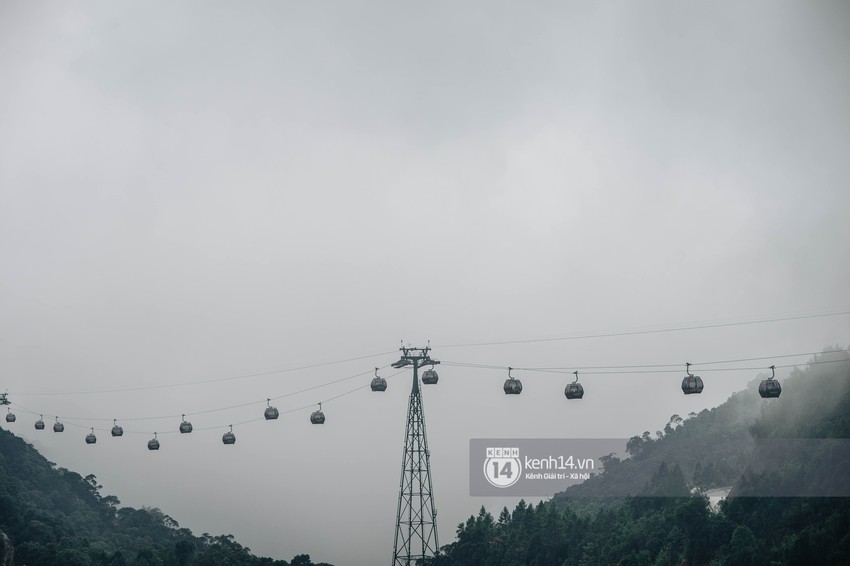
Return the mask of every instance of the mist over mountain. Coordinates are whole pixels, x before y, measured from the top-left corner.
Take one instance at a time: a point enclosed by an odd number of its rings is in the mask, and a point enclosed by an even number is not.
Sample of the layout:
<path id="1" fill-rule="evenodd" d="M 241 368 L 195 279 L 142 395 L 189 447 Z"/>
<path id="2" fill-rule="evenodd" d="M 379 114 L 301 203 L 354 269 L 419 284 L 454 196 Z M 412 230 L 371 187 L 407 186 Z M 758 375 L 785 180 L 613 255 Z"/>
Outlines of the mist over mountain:
<path id="1" fill-rule="evenodd" d="M 536 506 L 520 502 L 512 512 L 505 507 L 496 518 L 484 508 L 457 527 L 457 542 L 446 546 L 438 563 L 457 565 L 505 565 L 620 564 L 625 565 L 708 564 L 847 564 L 850 553 L 850 356 L 847 350 L 832 348 L 813 358 L 806 369 L 796 369 L 782 384 L 782 395 L 776 399 L 761 399 L 757 392 L 759 379 L 718 407 L 682 418 L 674 414 L 661 432 L 636 435 L 628 443 L 629 458 L 606 457 L 604 472 Z M 713 488 L 723 488 L 731 495 L 713 506 L 708 496 Z"/>

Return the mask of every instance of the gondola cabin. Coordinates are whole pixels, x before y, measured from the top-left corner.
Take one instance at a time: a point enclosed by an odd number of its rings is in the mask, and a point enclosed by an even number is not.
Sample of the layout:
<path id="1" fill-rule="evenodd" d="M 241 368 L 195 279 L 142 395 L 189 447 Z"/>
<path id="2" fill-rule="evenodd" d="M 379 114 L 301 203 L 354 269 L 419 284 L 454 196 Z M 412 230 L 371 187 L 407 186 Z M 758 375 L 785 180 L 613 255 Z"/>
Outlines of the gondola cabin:
<path id="1" fill-rule="evenodd" d="M 776 379 L 767 379 L 761 381 L 758 389 L 759 393 L 762 398 L 778 398 L 781 393 L 781 385 Z"/>
<path id="2" fill-rule="evenodd" d="M 503 389 L 505 394 L 512 395 L 517 395 L 521 394 L 522 390 L 522 384 L 520 380 L 515 378 L 509 378 L 504 382 Z"/>
<path id="3" fill-rule="evenodd" d="M 222 437 L 222 442 L 226 445 L 230 445 L 235 444 L 236 440 L 235 434 L 231 432 L 226 432 Z"/>
<path id="4" fill-rule="evenodd" d="M 759 393 L 762 398 L 778 398 L 781 393 L 781 385 L 775 378 L 775 366 L 771 366 L 772 374 L 770 378 L 761 381 L 758 390 Z"/>
<path id="5" fill-rule="evenodd" d="M 423 373 L 422 378 L 422 383 L 430 385 L 437 384 L 438 380 L 438 375 L 436 371 L 432 369 L 428 369 Z"/>
<path id="6" fill-rule="evenodd" d="M 320 425 L 325 423 L 325 416 L 321 409 L 321 403 L 318 408 L 320 409 L 313 412 L 310 417 L 310 422 L 315 425 Z"/>
<path id="7" fill-rule="evenodd" d="M 565 396 L 568 400 L 573 399 L 582 399 L 584 394 L 584 390 L 582 385 L 578 381 L 578 371 L 574 371 L 575 378 L 574 382 L 567 384 L 564 391 Z"/>
<path id="8" fill-rule="evenodd" d="M 277 408 L 272 406 L 269 404 L 264 411 L 264 416 L 265 420 L 274 420 L 279 418 L 279 412 Z M 266 401 L 270 404 L 270 400 Z"/>
<path id="9" fill-rule="evenodd" d="M 703 380 L 698 376 L 692 374 L 689 370 L 690 363 L 686 363 L 686 376 L 683 378 L 681 386 L 682 390 L 685 395 L 694 394 L 700 394 L 704 388 Z"/>
<path id="10" fill-rule="evenodd" d="M 584 394 L 583 386 L 579 383 L 570 383 L 565 386 L 564 394 L 567 399 L 582 399 Z"/>
<path id="11" fill-rule="evenodd" d="M 223 444 L 228 445 L 235 444 L 236 440 L 235 434 L 232 431 L 232 424 L 231 426 L 231 430 L 223 434 L 222 439 Z"/>
<path id="12" fill-rule="evenodd" d="M 386 391 L 387 387 L 387 383 L 385 379 L 379 376 L 378 373 L 379 368 L 375 367 L 375 377 L 371 380 L 370 387 L 373 392 L 381 392 Z"/>
<path id="13" fill-rule="evenodd" d="M 681 387 L 685 395 L 692 394 L 698 394 L 702 392 L 704 388 L 703 380 L 698 376 L 694 375 L 690 375 L 683 378 Z"/>

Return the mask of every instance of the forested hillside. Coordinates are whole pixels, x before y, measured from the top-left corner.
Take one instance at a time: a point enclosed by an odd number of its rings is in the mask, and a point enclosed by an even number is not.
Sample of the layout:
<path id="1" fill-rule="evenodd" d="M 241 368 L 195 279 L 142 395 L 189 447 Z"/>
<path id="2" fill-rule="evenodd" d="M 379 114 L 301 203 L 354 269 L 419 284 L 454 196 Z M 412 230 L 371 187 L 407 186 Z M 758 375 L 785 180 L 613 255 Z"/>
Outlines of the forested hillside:
<path id="1" fill-rule="evenodd" d="M 31 446 L 8 431 L 0 430 L 0 530 L 6 533 L 14 548 L 14 565 L 82 566 L 87 565 L 180 566 L 189 565 L 206 566 L 229 565 L 309 566 L 313 564 L 308 554 L 295 556 L 290 562 L 254 556 L 230 535 L 212 536 L 207 534 L 197 537 L 159 509 L 122 507 L 116 496 L 101 496 L 95 475 L 83 476 L 50 463 Z"/>
<path id="2" fill-rule="evenodd" d="M 850 436 L 850 356 L 846 350 L 835 349 L 816 357 L 806 370 L 795 370 L 785 382 L 779 399 L 761 400 L 752 384 L 719 407 L 682 418 L 675 414 L 660 433 L 635 435 L 629 442 L 627 460 L 608 456 L 603 474 L 533 507 L 521 502 L 512 512 L 504 508 L 496 519 L 485 508 L 457 528 L 457 542 L 445 546 L 438 563 L 456 565 L 506 565 L 619 564 L 625 565 L 722 564 L 850 564 L 850 497 L 800 497 L 804 493 L 824 491 L 850 493 L 850 456 L 844 443 Z M 732 495 L 713 510 L 703 491 L 716 486 L 732 486 Z M 776 467 L 776 446 L 795 446 L 778 455 L 785 459 Z M 763 494 L 767 488 L 782 496 L 752 497 L 752 493 Z"/>

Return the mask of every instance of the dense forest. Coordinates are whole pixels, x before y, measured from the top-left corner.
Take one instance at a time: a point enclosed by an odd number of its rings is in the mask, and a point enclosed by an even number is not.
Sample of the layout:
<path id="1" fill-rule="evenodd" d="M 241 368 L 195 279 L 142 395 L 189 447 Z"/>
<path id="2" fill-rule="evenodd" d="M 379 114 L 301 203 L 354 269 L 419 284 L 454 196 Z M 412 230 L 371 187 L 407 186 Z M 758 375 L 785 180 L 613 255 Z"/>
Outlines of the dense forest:
<path id="1" fill-rule="evenodd" d="M 603 473 L 536 506 L 520 502 L 512 512 L 505 507 L 496 517 L 484 508 L 457 527 L 457 541 L 444 547 L 435 564 L 462 566 L 483 565 L 575 565 L 786 564 L 850 564 L 850 454 L 846 442 L 850 435 L 850 356 L 846 350 L 834 349 L 815 357 L 805 370 L 795 370 L 783 384 L 783 394 L 777 399 L 761 400 L 756 391 L 757 381 L 716 408 L 684 417 L 673 415 L 662 431 L 634 436 L 627 445 L 628 458 L 606 457 Z M 730 487 L 731 495 L 713 507 L 704 492 L 716 487 Z M 801 495 L 824 492 L 845 494 L 845 497 L 806 497 Z M 793 445 L 795 449 L 774 454 L 776 446 Z"/>
<path id="2" fill-rule="evenodd" d="M 0 530 L 6 534 L 14 549 L 14 565 L 85 566 L 89 565 L 174 566 L 310 566 L 314 564 L 306 553 L 287 561 L 256 557 L 230 535 L 212 536 L 206 533 L 198 537 L 159 509 L 123 507 L 115 496 L 101 496 L 95 475 L 83 476 L 50 463 L 29 444 L 5 430 L 0 430 Z"/>

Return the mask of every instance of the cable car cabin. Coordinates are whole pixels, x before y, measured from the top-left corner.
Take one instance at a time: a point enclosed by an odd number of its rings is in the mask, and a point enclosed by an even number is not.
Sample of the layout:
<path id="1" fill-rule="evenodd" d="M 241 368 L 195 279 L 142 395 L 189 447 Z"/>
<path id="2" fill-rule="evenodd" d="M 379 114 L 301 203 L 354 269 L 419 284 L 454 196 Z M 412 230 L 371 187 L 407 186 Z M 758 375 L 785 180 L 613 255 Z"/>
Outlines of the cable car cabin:
<path id="1" fill-rule="evenodd" d="M 85 440 L 86 444 L 95 444 L 97 440 L 92 428 L 92 430 L 90 433 L 86 435 Z"/>
<path id="2" fill-rule="evenodd" d="M 279 415 L 278 409 L 270 405 L 270 399 L 267 399 L 267 407 L 264 412 L 264 418 L 267 420 L 273 420 L 278 419 Z"/>
<path id="3" fill-rule="evenodd" d="M 233 431 L 230 431 L 223 434 L 222 438 L 222 442 L 226 445 L 230 445 L 235 444 L 236 440 L 235 434 L 231 432 Z"/>
<path id="4" fill-rule="evenodd" d="M 147 446 L 149 450 L 159 450 L 160 446 L 160 444 L 156 437 L 156 434 L 155 437 L 152 439 L 148 441 Z"/>
<path id="5" fill-rule="evenodd" d="M 15 422 L 16 420 L 16 415 L 9 410 L 9 411 L 5 417 L 6 422 L 11 423 Z"/>
<path id="6" fill-rule="evenodd" d="M 122 427 L 116 424 L 115 423 L 111 430 L 111 435 L 114 437 L 120 437 L 122 436 L 124 432 Z"/>
<path id="7" fill-rule="evenodd" d="M 41 419 L 40 419 L 35 422 L 34 426 L 36 430 L 42 430 L 45 428 L 45 424 L 43 420 Z"/>
<path id="8" fill-rule="evenodd" d="M 317 410 L 312 413 L 310 417 L 311 423 L 315 425 L 320 425 L 325 423 L 325 415 L 321 410 Z"/>
<path id="9" fill-rule="evenodd" d="M 567 399 L 582 399 L 584 394 L 583 386 L 579 383 L 575 382 L 574 383 L 570 383 L 565 386 L 564 394 Z"/>
<path id="10" fill-rule="evenodd" d="M 438 380 L 438 375 L 436 371 L 432 369 L 428 369 L 423 373 L 422 378 L 422 383 L 431 385 L 432 384 L 437 384 Z"/>
<path id="11" fill-rule="evenodd" d="M 184 419 L 180 424 L 179 427 L 179 432 L 182 434 L 190 433 L 194 430 L 192 424 Z"/>
<path id="12" fill-rule="evenodd" d="M 371 380 L 370 387 L 373 392 L 384 392 L 387 388 L 387 384 L 386 380 L 378 375 L 379 368 L 377 366 L 375 369 L 375 377 Z"/>
<path id="13" fill-rule="evenodd" d="M 54 424 L 53 427 L 53 431 L 59 433 L 64 431 L 64 424 L 58 421 L 58 417 L 57 420 Z"/>
<path id="14" fill-rule="evenodd" d="M 775 366 L 770 366 L 772 373 L 771 377 L 761 381 L 758 389 L 759 393 L 762 398 L 778 398 L 781 393 L 781 386 L 778 381 L 775 380 Z"/>
<path id="15" fill-rule="evenodd" d="M 522 385 L 520 380 L 515 378 L 508 378 L 504 383 L 503 387 L 505 394 L 514 395 L 519 395 L 522 391 Z"/>
<path id="16" fill-rule="evenodd" d="M 685 395 L 692 394 L 698 394 L 702 392 L 704 388 L 703 380 L 698 376 L 689 374 L 683 379 L 681 387 Z"/>
<path id="17" fill-rule="evenodd" d="M 770 378 L 771 379 L 762 380 L 758 388 L 758 392 L 762 398 L 778 398 L 781 393 L 781 385 L 777 380 Z"/>

